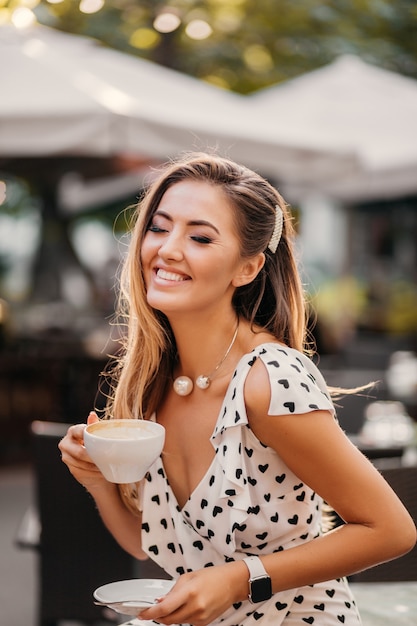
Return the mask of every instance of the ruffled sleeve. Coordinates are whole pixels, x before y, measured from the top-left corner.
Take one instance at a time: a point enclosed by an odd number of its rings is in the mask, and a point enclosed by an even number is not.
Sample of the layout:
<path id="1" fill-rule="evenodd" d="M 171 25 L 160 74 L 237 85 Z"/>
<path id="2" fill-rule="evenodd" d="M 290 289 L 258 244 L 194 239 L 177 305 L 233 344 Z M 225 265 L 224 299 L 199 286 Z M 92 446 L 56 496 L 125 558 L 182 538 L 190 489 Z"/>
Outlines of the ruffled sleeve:
<path id="1" fill-rule="evenodd" d="M 268 413 L 272 415 L 301 414 L 317 410 L 328 410 L 334 415 L 335 411 L 324 380 L 320 372 L 311 360 L 300 352 L 274 344 L 265 344 L 259 351 L 258 356 L 263 362 L 268 371 L 271 388 L 271 399 Z"/>

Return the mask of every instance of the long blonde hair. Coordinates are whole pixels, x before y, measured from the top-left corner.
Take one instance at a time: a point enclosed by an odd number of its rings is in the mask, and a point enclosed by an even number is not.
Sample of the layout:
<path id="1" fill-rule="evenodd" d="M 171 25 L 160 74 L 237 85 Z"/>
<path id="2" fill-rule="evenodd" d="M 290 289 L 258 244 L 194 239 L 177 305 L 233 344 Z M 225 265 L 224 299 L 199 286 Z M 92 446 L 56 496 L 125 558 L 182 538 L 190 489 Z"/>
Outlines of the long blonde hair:
<path id="1" fill-rule="evenodd" d="M 141 263 L 141 249 L 143 240 L 162 197 L 169 187 L 179 182 L 189 180 L 211 184 L 221 187 L 234 211 L 235 223 L 243 259 L 265 251 L 266 260 L 263 268 L 251 283 L 235 290 L 233 305 L 237 314 L 274 335 L 280 342 L 302 351 L 306 350 L 306 311 L 305 300 L 293 248 L 294 230 L 291 216 L 286 204 L 276 189 L 260 175 L 228 159 L 205 153 L 191 153 L 167 164 L 145 192 L 135 211 L 130 246 L 121 274 L 118 308 L 118 322 L 128 327 L 123 336 L 122 349 L 111 373 L 112 384 L 105 417 L 149 418 L 156 409 L 171 376 L 176 355 L 175 339 L 166 316 L 148 305 Z M 276 252 L 272 253 L 267 247 L 274 229 L 277 206 L 281 208 L 284 218 L 282 235 Z"/>

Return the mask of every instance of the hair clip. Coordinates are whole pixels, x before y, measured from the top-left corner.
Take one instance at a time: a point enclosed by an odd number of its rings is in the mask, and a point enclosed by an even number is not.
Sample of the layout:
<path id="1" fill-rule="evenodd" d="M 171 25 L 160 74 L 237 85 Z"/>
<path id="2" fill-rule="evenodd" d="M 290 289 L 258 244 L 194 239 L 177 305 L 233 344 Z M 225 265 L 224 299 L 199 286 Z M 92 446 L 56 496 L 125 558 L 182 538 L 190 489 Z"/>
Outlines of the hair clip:
<path id="1" fill-rule="evenodd" d="M 275 224 L 273 233 L 268 244 L 268 249 L 274 254 L 276 250 L 281 237 L 283 226 L 283 213 L 280 207 L 276 204 L 275 211 Z"/>

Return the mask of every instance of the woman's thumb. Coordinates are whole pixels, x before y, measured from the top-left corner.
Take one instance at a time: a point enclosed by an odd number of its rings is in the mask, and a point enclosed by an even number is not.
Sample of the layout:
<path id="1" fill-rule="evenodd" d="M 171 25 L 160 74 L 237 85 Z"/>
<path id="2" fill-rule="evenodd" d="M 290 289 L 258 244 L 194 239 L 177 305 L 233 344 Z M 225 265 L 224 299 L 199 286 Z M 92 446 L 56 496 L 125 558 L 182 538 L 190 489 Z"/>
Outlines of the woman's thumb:
<path id="1" fill-rule="evenodd" d="M 94 411 L 91 411 L 88 416 L 87 420 L 87 424 L 91 424 L 96 422 L 100 420 L 99 419 L 97 415 Z"/>

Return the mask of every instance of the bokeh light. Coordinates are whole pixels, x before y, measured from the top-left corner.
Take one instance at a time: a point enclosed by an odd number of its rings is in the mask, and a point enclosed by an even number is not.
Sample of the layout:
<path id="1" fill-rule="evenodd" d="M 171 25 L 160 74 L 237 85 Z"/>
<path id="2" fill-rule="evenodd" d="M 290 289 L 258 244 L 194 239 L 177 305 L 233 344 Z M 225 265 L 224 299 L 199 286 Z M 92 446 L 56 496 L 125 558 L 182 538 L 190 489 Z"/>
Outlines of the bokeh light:
<path id="1" fill-rule="evenodd" d="M 104 0 L 81 0 L 80 3 L 79 8 L 82 13 L 87 14 L 92 14 L 96 13 L 102 9 L 104 5 Z"/>
<path id="2" fill-rule="evenodd" d="M 220 6 L 215 13 L 215 29 L 227 34 L 232 34 L 241 29 L 245 16 L 243 9 L 239 7 L 229 6 Z"/>
<path id="3" fill-rule="evenodd" d="M 252 71 L 261 73 L 270 71 L 274 66 L 272 57 L 267 48 L 261 45 L 256 44 L 247 47 L 244 52 L 244 59 L 245 63 Z"/>
<path id="4" fill-rule="evenodd" d="M 149 49 L 153 48 L 157 46 L 160 40 L 160 36 L 157 32 L 152 29 L 148 28 L 139 28 L 132 33 L 130 37 L 129 42 L 133 47 L 141 49 Z"/>
<path id="5" fill-rule="evenodd" d="M 18 28 L 26 28 L 30 26 L 36 22 L 36 16 L 30 8 L 24 7 L 19 7 L 12 12 L 11 19 L 12 23 Z"/>
<path id="6" fill-rule="evenodd" d="M 153 27 L 159 32 L 164 33 L 168 33 L 172 32 L 178 28 L 181 23 L 181 20 L 178 15 L 170 12 L 164 12 L 157 16 L 153 23 Z"/>
<path id="7" fill-rule="evenodd" d="M 186 28 L 186 34 L 192 39 L 199 40 L 203 40 L 211 36 L 213 31 L 210 25 L 206 21 L 199 19 L 194 20 L 190 21 Z"/>

